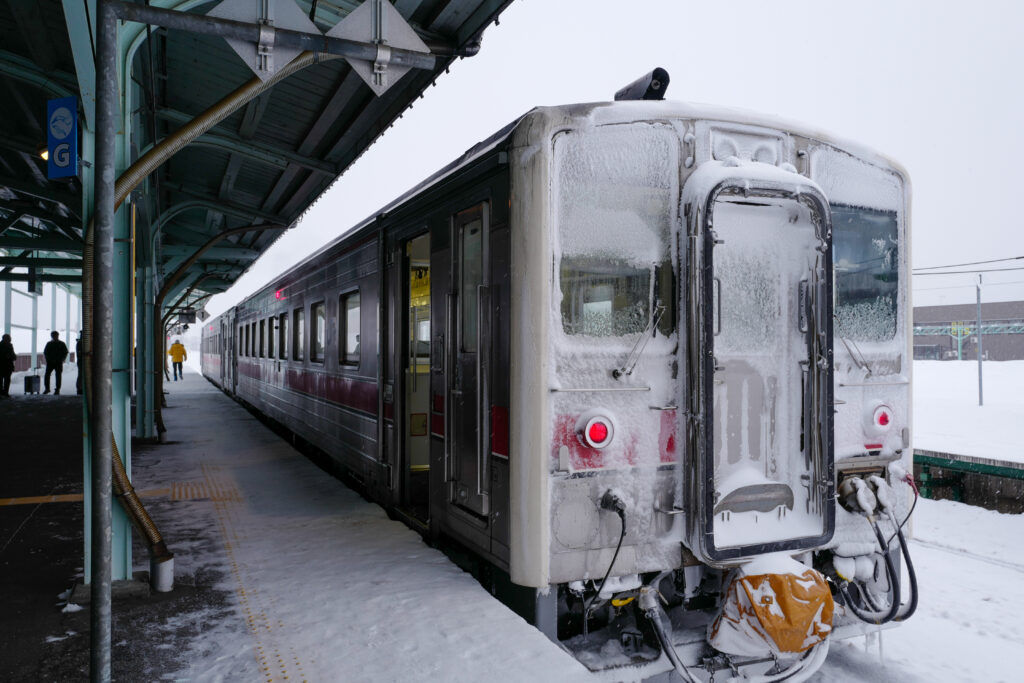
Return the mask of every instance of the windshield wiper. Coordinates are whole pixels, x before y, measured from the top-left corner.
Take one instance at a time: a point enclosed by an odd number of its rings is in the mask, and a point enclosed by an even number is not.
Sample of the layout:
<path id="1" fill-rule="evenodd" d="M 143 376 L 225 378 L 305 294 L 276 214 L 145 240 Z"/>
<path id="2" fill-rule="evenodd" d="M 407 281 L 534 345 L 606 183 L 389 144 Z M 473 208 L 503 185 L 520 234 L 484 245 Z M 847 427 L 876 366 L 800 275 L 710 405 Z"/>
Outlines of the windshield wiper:
<path id="1" fill-rule="evenodd" d="M 666 311 L 666 306 L 658 300 L 655 305 L 655 311 L 648 325 L 637 340 L 634 345 L 622 367 L 618 368 L 612 370 L 612 375 L 615 379 L 619 379 L 623 376 L 631 375 L 636 366 L 652 335 L 653 330 L 658 324 Z"/>
<path id="2" fill-rule="evenodd" d="M 852 339 L 848 342 L 846 338 L 839 336 L 840 339 L 855 363 L 860 368 L 866 370 L 867 374 L 866 377 L 871 377 L 874 373 L 869 363 Z M 850 343 L 854 347 L 851 349 Z"/>

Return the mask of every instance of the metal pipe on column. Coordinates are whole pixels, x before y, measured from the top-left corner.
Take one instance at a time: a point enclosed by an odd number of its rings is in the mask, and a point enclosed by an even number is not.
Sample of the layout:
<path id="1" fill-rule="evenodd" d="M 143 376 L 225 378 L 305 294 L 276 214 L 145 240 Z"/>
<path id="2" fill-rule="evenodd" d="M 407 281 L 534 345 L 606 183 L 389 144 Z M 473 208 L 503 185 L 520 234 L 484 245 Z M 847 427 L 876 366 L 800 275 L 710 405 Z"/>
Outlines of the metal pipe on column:
<path id="1" fill-rule="evenodd" d="M 12 295 L 12 285 L 11 281 L 6 281 L 4 284 L 4 308 L 3 331 L 4 334 L 10 334 L 12 326 L 11 321 Z"/>
<path id="2" fill-rule="evenodd" d="M 38 370 L 38 355 L 39 351 L 38 346 L 38 294 L 31 294 L 31 309 L 32 313 L 31 328 L 31 370 Z"/>
<path id="3" fill-rule="evenodd" d="M 111 442 L 113 287 L 115 168 L 117 85 L 117 22 L 109 0 L 97 0 L 96 84 L 96 151 L 93 279 L 91 349 L 86 350 L 91 363 L 92 403 L 89 407 L 89 428 L 91 437 L 92 539 L 90 681 L 106 682 L 111 680 L 112 443 Z"/>

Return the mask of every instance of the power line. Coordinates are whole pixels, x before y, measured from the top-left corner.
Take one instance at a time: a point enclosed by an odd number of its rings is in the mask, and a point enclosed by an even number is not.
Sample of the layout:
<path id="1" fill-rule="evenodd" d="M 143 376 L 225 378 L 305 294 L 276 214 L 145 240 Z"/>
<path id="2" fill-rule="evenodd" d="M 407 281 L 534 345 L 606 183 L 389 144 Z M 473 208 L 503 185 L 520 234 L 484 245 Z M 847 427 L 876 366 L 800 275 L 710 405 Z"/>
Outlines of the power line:
<path id="1" fill-rule="evenodd" d="M 970 284 L 968 285 L 959 285 L 939 287 L 917 288 L 913 288 L 913 292 L 928 291 L 932 291 L 958 289 L 969 289 L 974 290 L 977 284 Z M 1024 284 L 1024 280 L 1019 281 L 992 283 L 987 283 L 984 285 L 986 289 L 999 286 L 1020 284 Z"/>
<path id="2" fill-rule="evenodd" d="M 1020 267 L 987 269 L 982 269 L 963 271 L 944 271 L 919 273 L 915 272 L 911 274 L 917 276 L 938 275 L 966 274 L 971 275 L 979 273 L 992 272 L 1000 272 L 1024 270 L 1024 266 Z"/>
<path id="3" fill-rule="evenodd" d="M 1024 256 L 1015 256 L 1017 257 L 1012 257 L 990 260 L 965 263 L 955 264 L 950 264 L 941 266 L 925 267 L 914 268 L 913 271 L 934 270 L 949 268 L 960 267 L 993 263 L 1024 259 Z"/>

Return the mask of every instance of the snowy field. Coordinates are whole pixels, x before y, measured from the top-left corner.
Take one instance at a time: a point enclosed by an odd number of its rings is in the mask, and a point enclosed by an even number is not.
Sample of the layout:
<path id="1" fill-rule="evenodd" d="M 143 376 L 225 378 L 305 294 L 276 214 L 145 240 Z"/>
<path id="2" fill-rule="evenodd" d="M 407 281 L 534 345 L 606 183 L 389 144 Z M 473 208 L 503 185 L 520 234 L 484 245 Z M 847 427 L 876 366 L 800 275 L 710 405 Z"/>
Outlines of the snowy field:
<path id="1" fill-rule="evenodd" d="M 913 443 L 915 448 L 941 452 L 1019 462 L 1024 462 L 1024 374 L 1024 361 L 984 362 L 982 379 L 984 406 L 978 407 L 978 365 L 976 361 L 915 361 L 914 366 L 914 404 Z"/>

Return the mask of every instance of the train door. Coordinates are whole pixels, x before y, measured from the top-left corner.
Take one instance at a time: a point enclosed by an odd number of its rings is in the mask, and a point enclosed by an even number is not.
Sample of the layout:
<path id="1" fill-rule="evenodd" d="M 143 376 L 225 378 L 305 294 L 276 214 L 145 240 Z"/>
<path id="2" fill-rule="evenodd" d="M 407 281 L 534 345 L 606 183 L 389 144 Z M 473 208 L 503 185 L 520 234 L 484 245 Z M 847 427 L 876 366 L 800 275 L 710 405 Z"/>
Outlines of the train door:
<path id="1" fill-rule="evenodd" d="M 430 368 L 431 350 L 431 257 L 429 232 L 405 241 L 403 252 L 403 297 L 407 316 L 401 343 L 404 393 L 402 410 L 401 505 L 413 516 L 424 523 L 428 520 L 429 512 L 430 432 L 429 428 L 431 388 Z"/>
<path id="2" fill-rule="evenodd" d="M 228 369 L 231 356 L 230 352 L 231 344 L 231 338 L 228 332 L 229 327 L 225 319 L 221 319 L 219 334 L 217 336 L 217 354 L 220 358 L 220 377 L 216 378 L 220 380 L 220 386 L 225 387 L 227 386 Z"/>
<path id="3" fill-rule="evenodd" d="M 708 559 L 722 561 L 770 550 L 794 550 L 819 544 L 833 533 L 829 501 L 831 474 L 831 405 L 825 388 L 831 385 L 828 332 L 831 315 L 827 203 L 810 185 L 797 194 L 775 189 L 755 190 L 747 180 L 734 189 L 726 182 L 706 205 L 705 256 L 710 263 L 705 290 L 710 296 L 707 335 L 710 354 L 705 355 L 713 430 L 704 455 L 704 480 L 710 483 L 703 516 L 702 545 Z"/>
<path id="4" fill-rule="evenodd" d="M 457 213 L 452 226 L 452 253 L 453 257 L 448 315 L 450 372 L 446 376 L 449 410 L 448 451 L 450 494 L 454 503 L 479 515 L 488 515 L 490 511 L 490 470 L 489 386 L 490 330 L 489 249 L 488 239 L 489 223 L 487 202 Z"/>

